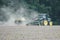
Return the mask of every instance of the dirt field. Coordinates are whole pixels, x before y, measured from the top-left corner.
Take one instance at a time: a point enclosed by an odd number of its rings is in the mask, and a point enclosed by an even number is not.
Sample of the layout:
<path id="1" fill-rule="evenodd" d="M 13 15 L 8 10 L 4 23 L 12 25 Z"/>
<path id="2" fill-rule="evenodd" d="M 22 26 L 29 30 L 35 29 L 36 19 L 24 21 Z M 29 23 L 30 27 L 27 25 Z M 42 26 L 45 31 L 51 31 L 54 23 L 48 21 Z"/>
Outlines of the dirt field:
<path id="1" fill-rule="evenodd" d="M 60 40 L 60 26 L 0 26 L 0 40 Z"/>

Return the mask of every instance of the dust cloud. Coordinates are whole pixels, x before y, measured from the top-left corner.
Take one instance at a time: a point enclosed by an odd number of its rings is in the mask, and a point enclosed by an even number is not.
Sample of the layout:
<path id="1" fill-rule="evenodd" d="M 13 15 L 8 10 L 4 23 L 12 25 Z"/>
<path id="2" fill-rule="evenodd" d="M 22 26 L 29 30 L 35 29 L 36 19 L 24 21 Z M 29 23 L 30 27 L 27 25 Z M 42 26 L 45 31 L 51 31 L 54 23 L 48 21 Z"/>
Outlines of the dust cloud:
<path id="1" fill-rule="evenodd" d="M 39 13 L 36 11 L 32 9 L 29 9 L 28 5 L 24 0 L 18 1 L 20 0 L 7 0 L 5 1 L 3 0 L 4 3 L 7 3 L 7 6 L 5 5 L 2 6 L 0 10 L 3 12 L 5 12 L 3 13 L 7 16 L 5 17 L 8 17 L 6 23 L 5 21 L 3 25 L 17 25 L 15 22 L 15 20 L 19 20 L 18 19 L 22 20 L 22 23 L 20 24 L 24 25 L 28 24 L 30 22 L 35 21 L 32 19 L 36 17 L 37 16 L 38 16 Z"/>

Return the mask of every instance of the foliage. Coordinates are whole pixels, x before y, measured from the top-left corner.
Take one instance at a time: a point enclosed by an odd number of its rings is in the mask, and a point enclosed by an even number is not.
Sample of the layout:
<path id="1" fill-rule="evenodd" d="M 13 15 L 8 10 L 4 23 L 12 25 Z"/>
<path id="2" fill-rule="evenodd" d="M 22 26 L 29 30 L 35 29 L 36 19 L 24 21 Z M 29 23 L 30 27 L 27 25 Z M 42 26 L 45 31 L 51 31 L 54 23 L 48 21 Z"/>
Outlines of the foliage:
<path id="1" fill-rule="evenodd" d="M 56 22 L 56 24 L 59 24 L 60 20 L 60 0 L 28 0 L 30 1 L 26 0 L 27 2 L 30 6 L 30 8 L 34 8 L 32 9 L 36 10 L 41 13 L 48 13 L 52 19 L 53 22 Z"/>
<path id="2" fill-rule="evenodd" d="M 57 22 L 60 22 L 60 0 L 21 0 L 27 3 L 29 5 L 26 5 L 30 8 L 28 9 L 33 9 L 41 13 L 48 13 L 52 19 L 52 21 L 56 23 L 56 21 L 58 25 L 59 23 Z M 5 4 L 6 5 L 8 4 L 6 2 L 2 2 L 5 0 L 0 0 L 0 7 Z M 6 1 L 7 1 L 8 0 L 6 0 Z"/>

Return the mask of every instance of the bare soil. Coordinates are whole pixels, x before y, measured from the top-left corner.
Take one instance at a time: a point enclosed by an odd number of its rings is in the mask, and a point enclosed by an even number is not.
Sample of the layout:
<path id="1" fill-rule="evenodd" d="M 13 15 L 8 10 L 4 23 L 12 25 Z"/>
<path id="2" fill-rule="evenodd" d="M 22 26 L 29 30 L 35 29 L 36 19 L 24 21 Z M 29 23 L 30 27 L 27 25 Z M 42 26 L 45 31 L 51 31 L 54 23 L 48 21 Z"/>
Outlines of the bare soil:
<path id="1" fill-rule="evenodd" d="M 60 40 L 60 26 L 0 26 L 0 40 Z"/>

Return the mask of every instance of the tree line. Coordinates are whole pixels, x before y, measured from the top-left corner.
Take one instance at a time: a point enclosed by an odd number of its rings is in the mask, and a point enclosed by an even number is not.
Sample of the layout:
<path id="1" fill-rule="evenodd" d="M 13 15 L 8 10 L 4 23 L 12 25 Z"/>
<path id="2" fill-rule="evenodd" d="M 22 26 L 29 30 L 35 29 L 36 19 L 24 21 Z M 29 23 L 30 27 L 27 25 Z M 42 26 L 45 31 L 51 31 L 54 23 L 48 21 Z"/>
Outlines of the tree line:
<path id="1" fill-rule="evenodd" d="M 32 9 L 38 11 L 40 13 L 47 13 L 51 16 L 50 17 L 54 23 L 55 24 L 59 24 L 60 25 L 59 21 L 60 23 L 60 0 L 22 0 L 24 1 L 29 5 L 26 5 L 30 8 L 28 9 Z M 2 2 L 5 0 L 0 0 L 0 7 L 5 4 L 6 5 L 8 4 L 6 2 Z M 8 0 L 6 0 L 6 1 L 7 1 Z"/>

